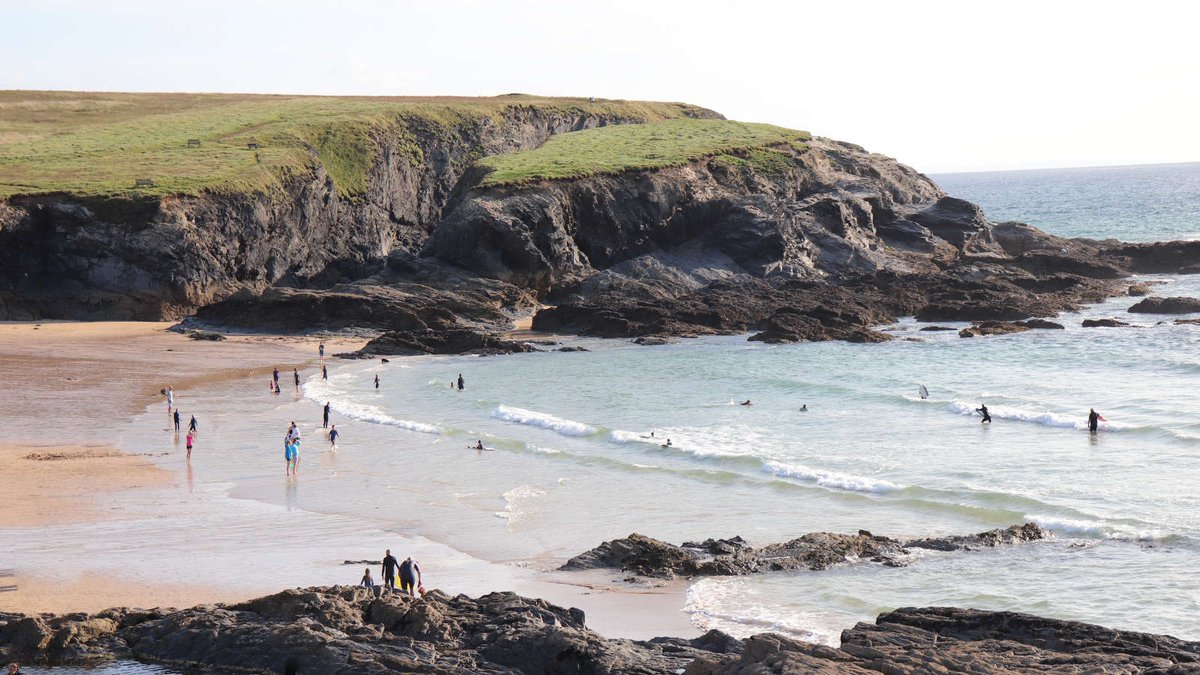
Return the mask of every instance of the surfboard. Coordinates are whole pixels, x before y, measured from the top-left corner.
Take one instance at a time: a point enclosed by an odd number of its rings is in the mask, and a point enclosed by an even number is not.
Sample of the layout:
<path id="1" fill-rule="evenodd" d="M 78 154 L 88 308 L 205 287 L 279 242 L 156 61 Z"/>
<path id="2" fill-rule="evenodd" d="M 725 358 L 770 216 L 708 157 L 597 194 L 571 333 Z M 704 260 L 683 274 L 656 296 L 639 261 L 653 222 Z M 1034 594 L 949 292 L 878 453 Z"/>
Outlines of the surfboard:
<path id="1" fill-rule="evenodd" d="M 927 399 L 929 396 L 929 390 L 923 385 L 919 385 L 919 394 L 922 399 Z"/>

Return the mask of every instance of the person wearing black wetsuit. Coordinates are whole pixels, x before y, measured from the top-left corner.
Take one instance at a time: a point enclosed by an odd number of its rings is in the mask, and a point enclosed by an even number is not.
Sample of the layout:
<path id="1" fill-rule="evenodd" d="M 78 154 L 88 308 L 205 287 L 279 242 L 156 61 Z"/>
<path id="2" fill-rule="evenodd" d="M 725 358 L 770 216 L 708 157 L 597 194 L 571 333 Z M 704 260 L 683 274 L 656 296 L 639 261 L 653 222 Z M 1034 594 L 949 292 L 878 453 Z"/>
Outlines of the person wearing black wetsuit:
<path id="1" fill-rule="evenodd" d="M 461 374 L 459 374 L 457 380 L 457 387 L 460 392 L 464 389 L 464 380 Z"/>
<path id="2" fill-rule="evenodd" d="M 420 586 L 420 572 L 419 567 L 415 561 L 409 556 L 400 566 L 399 573 L 400 577 L 401 593 L 406 592 L 411 596 L 415 597 L 416 591 Z"/>
<path id="3" fill-rule="evenodd" d="M 1093 409 L 1090 409 L 1088 417 L 1088 428 L 1090 433 L 1098 433 L 1098 422 L 1104 418 Z"/>
<path id="4" fill-rule="evenodd" d="M 299 388 L 300 384 L 300 377 L 296 368 L 295 367 L 293 372 L 294 376 L 294 383 L 296 388 Z"/>
<path id="5" fill-rule="evenodd" d="M 374 380 L 374 386 L 377 390 L 379 387 L 380 381 L 378 375 L 375 375 Z"/>
<path id="6" fill-rule="evenodd" d="M 178 409 L 176 409 L 173 414 L 174 422 L 174 427 L 176 432 L 180 431 L 180 423 L 181 418 Z"/>
<path id="7" fill-rule="evenodd" d="M 337 440 L 339 433 L 336 429 L 336 424 L 331 429 L 329 433 L 329 440 L 332 446 L 336 446 Z"/>
<path id="8" fill-rule="evenodd" d="M 192 415 L 189 424 L 189 432 L 196 432 L 198 427 L 198 422 L 194 415 Z"/>
<path id="9" fill-rule="evenodd" d="M 385 551 L 385 556 L 382 562 L 382 573 L 385 588 L 395 591 L 395 576 L 398 563 L 397 559 L 390 554 L 390 549 Z"/>
<path id="10" fill-rule="evenodd" d="M 279 377 L 279 372 L 277 366 L 273 371 L 273 380 L 276 387 L 278 389 Z"/>
<path id="11" fill-rule="evenodd" d="M 328 428 L 329 424 L 331 408 L 330 402 L 327 402 L 323 409 L 323 428 Z"/>
<path id="12" fill-rule="evenodd" d="M 992 420 L 985 404 L 981 404 L 980 408 L 975 410 L 982 415 L 981 425 L 983 423 L 990 423 Z"/>
<path id="13" fill-rule="evenodd" d="M 322 379 L 324 380 L 328 380 L 327 370 L 326 366 L 322 365 Z"/>

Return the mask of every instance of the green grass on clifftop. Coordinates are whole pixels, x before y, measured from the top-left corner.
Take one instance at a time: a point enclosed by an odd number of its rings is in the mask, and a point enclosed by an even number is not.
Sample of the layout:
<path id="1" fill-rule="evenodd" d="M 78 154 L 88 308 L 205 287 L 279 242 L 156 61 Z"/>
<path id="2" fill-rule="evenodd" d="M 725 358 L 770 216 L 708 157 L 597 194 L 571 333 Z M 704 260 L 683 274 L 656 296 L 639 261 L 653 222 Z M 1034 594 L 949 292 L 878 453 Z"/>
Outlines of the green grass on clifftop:
<path id="1" fill-rule="evenodd" d="M 526 108 L 566 114 L 606 114 L 633 120 L 658 121 L 701 111 L 685 104 L 539 97 L 510 95 L 488 98 L 444 97 L 326 97 L 202 94 L 141 94 L 25 91 L 0 91 L 0 199 L 20 195 L 67 193 L 83 197 L 146 198 L 174 194 L 271 191 L 293 173 L 309 171 L 319 162 L 332 178 L 339 193 L 352 196 L 364 192 L 379 138 L 392 134 L 402 149 L 419 161 L 421 152 L 409 130 L 414 126 L 449 129 L 460 123 L 498 117 L 511 109 Z M 134 189 L 136 179 L 152 179 L 154 186 Z M 188 139 L 199 139 L 200 147 L 188 147 Z M 257 151 L 246 147 L 251 141 L 259 144 Z"/>
<path id="2" fill-rule="evenodd" d="M 546 179 L 563 179 L 619 173 L 630 170 L 678 166 L 707 156 L 790 143 L 798 149 L 802 147 L 798 143 L 812 138 L 807 132 L 788 129 L 767 124 L 747 123 L 725 120 L 693 119 L 675 119 L 650 124 L 610 126 L 553 136 L 537 149 L 486 158 L 477 164 L 489 171 L 481 186 L 517 184 Z"/>

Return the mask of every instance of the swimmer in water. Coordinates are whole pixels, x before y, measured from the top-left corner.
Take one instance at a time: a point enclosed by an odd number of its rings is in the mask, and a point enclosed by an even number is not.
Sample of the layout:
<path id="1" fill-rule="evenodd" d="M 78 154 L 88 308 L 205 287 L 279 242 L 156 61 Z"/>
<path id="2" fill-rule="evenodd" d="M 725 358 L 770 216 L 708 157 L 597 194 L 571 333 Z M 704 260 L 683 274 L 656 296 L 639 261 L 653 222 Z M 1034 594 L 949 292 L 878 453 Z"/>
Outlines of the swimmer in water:
<path id="1" fill-rule="evenodd" d="M 740 405 L 745 406 L 749 406 L 753 404 L 751 402 L 748 398 L 747 400 L 741 403 Z"/>
<path id="2" fill-rule="evenodd" d="M 808 411 L 807 405 L 806 404 L 802 404 L 802 406 L 800 409 L 800 411 Z"/>
<path id="3" fill-rule="evenodd" d="M 671 439 L 667 438 L 666 443 L 661 446 L 662 447 L 666 448 L 667 447 L 672 447 L 672 443 Z"/>
<path id="4" fill-rule="evenodd" d="M 481 440 L 477 440 L 477 444 L 471 449 L 481 450 L 485 449 L 483 445 Z"/>

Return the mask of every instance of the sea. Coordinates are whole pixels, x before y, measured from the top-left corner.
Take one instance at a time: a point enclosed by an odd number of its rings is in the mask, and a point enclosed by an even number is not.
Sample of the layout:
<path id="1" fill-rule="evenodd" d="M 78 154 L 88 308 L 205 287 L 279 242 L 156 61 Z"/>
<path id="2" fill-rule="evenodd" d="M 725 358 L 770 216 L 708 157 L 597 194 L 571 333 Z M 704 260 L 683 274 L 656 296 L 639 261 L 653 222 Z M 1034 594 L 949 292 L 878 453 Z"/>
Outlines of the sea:
<path id="1" fill-rule="evenodd" d="M 651 348 L 622 340 L 563 338 L 559 342 L 588 351 L 354 361 L 330 359 L 327 382 L 310 366 L 299 389 L 272 396 L 260 375 L 179 394 L 191 408 L 225 411 L 206 415 L 187 481 L 193 492 L 208 492 L 261 511 L 267 523 L 312 517 L 323 522 L 294 564 L 352 557 L 335 546 L 353 530 L 398 533 L 438 545 L 420 563 L 428 576 L 452 588 L 471 567 L 440 562 L 437 549 L 538 574 L 606 540 L 637 532 L 673 543 L 740 536 L 755 544 L 781 542 L 816 530 L 906 537 L 973 533 L 1032 521 L 1054 532 L 1048 541 L 974 552 L 920 552 L 903 568 L 859 562 L 824 570 L 691 580 L 678 608 L 697 630 L 716 628 L 741 636 L 772 630 L 813 642 L 837 644 L 841 630 L 898 607 L 947 605 L 1018 611 L 1200 641 L 1200 325 L 1174 325 L 1176 317 L 1127 313 L 1137 298 L 1118 297 L 1057 318 L 1066 328 L 970 339 L 905 318 L 883 329 L 898 338 L 880 345 L 831 342 L 765 346 L 742 335 L 699 338 Z M 1200 163 L 1188 164 L 933 175 L 947 193 L 978 203 L 990 219 L 1026 221 L 1056 235 L 1146 241 L 1200 236 Z M 200 549 L 188 554 L 194 576 L 287 575 L 287 568 L 238 570 L 239 534 L 219 528 L 220 516 L 201 514 L 214 528 L 191 532 L 228 556 L 222 564 L 207 565 Z M 130 425 L 122 445 L 152 450 L 169 443 L 158 403 Z M 281 440 L 291 419 L 303 431 L 300 478 L 285 479 Z M 1200 297 L 1200 276 L 1147 275 L 1157 295 Z M 321 406 L 329 403 L 340 438 L 335 449 L 321 431 Z M 1127 320 L 1129 328 L 1082 328 L 1084 318 Z M 1088 434 L 1085 419 L 1092 408 L 1104 417 L 1098 434 Z M 178 453 L 155 460 L 180 471 Z M 992 413 L 989 425 L 974 411 L 984 403 Z M 341 571 L 352 584 L 361 571 Z"/>

